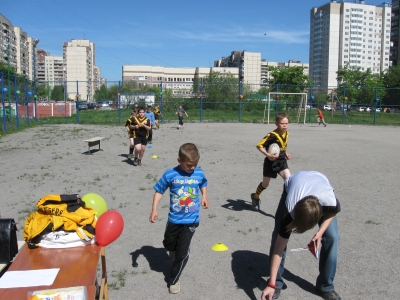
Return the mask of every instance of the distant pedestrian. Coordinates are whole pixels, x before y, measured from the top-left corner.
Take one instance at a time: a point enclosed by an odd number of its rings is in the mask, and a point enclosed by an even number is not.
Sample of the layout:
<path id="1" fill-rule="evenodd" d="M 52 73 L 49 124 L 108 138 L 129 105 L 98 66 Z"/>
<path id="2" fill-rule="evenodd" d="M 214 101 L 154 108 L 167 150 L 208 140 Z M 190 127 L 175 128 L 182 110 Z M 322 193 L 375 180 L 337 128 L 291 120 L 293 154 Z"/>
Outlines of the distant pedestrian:
<path id="1" fill-rule="evenodd" d="M 159 122 L 160 116 L 163 117 L 161 110 L 160 110 L 158 105 L 155 105 L 154 108 L 153 112 L 155 117 L 155 121 L 156 127 L 155 129 L 158 129 L 159 127 Z"/>
<path id="2" fill-rule="evenodd" d="M 134 139 L 135 119 L 136 115 L 135 111 L 132 111 L 131 114 L 130 118 L 128 118 L 125 124 L 125 127 L 128 134 L 128 138 L 130 139 L 130 143 L 129 150 L 128 158 L 132 158 L 135 156 L 133 155 L 134 149 Z"/>
<path id="3" fill-rule="evenodd" d="M 176 113 L 178 116 L 179 123 L 177 129 L 180 129 L 181 126 L 183 129 L 183 121 L 184 115 L 185 113 L 186 117 L 189 117 L 185 110 L 182 107 L 182 105 L 180 105 L 176 112 Z"/>
<path id="4" fill-rule="evenodd" d="M 321 123 L 321 121 L 324 126 L 325 127 L 327 126 L 324 120 L 324 116 L 321 109 L 318 108 L 317 111 L 318 109 L 318 115 L 317 120 L 320 126 Z"/>
<path id="5" fill-rule="evenodd" d="M 144 114 L 145 112 L 143 108 L 139 108 L 139 115 L 135 118 L 135 122 L 134 127 L 135 125 L 134 133 L 135 155 L 134 161 L 133 163 L 136 167 L 136 165 L 140 166 L 142 165 L 141 161 L 142 161 L 147 144 L 148 132 L 151 128 L 150 119 L 146 118 Z"/>

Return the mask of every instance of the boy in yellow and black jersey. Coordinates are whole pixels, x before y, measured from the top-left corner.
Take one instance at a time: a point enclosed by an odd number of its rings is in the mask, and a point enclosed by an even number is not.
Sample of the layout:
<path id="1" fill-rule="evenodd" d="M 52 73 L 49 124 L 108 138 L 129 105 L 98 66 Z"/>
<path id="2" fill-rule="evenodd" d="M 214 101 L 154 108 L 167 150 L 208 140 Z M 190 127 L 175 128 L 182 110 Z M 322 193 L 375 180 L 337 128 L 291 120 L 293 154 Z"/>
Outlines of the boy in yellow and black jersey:
<path id="1" fill-rule="evenodd" d="M 128 118 L 125 124 L 125 127 L 128 134 L 128 138 L 130 139 L 130 143 L 129 150 L 128 158 L 133 158 L 134 144 L 134 128 L 136 113 L 135 111 L 132 111 L 130 118 Z"/>
<path id="2" fill-rule="evenodd" d="M 270 178 L 276 178 L 278 173 L 284 180 L 291 176 L 287 163 L 291 156 L 286 151 L 289 133 L 287 131 L 289 121 L 286 113 L 279 113 L 276 118 L 276 123 L 277 128 L 273 131 L 267 134 L 256 146 L 258 150 L 266 156 L 264 160 L 263 171 L 263 181 L 256 187 L 256 192 L 251 194 L 252 204 L 253 208 L 260 209 L 260 194 L 269 186 Z M 274 143 L 278 144 L 280 148 L 280 153 L 267 153 L 269 146 Z"/>
<path id="3" fill-rule="evenodd" d="M 143 157 L 147 144 L 148 132 L 151 128 L 150 120 L 144 116 L 145 112 L 143 108 L 139 108 L 139 116 L 135 117 L 134 120 L 134 130 L 133 135 L 134 139 L 135 151 L 134 165 L 137 166 L 135 165 L 141 166 L 141 161 Z"/>
<path id="4" fill-rule="evenodd" d="M 156 127 L 155 129 L 158 129 L 159 127 L 159 122 L 160 116 L 163 116 L 160 110 L 158 105 L 155 105 L 154 108 L 153 112 L 155 117 L 155 121 Z"/>

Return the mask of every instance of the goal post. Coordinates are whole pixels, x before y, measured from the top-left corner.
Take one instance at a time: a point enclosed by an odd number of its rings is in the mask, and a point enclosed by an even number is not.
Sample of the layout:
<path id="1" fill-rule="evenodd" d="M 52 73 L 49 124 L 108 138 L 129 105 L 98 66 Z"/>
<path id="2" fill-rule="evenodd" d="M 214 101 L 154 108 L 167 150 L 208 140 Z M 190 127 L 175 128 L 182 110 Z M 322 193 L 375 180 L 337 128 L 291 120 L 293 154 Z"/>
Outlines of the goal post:
<path id="1" fill-rule="evenodd" d="M 276 105 L 277 100 L 279 105 L 281 99 L 281 103 L 286 105 L 286 109 L 290 109 L 287 106 L 288 103 L 287 100 L 282 100 L 281 97 L 285 95 L 293 95 L 290 103 L 294 107 L 296 111 L 296 115 L 297 123 L 303 122 L 304 125 L 306 120 L 307 103 L 308 93 L 296 93 L 274 92 L 269 92 L 268 97 L 265 101 L 264 113 L 263 124 L 267 116 L 267 124 L 270 124 L 271 102 L 271 100 L 273 105 Z M 275 108 L 272 107 L 272 112 L 275 112 Z M 294 96 L 298 94 L 298 97 Z"/>

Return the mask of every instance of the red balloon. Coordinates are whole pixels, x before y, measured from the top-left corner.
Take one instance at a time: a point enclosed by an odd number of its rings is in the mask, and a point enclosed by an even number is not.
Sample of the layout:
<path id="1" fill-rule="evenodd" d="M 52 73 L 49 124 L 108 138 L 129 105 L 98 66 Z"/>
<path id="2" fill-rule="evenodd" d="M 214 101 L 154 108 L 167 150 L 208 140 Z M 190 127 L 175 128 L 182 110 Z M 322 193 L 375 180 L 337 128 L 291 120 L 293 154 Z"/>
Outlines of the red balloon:
<path id="1" fill-rule="evenodd" d="M 98 220 L 96 226 L 95 231 L 96 241 L 99 246 L 106 246 L 110 244 L 116 240 L 121 234 L 123 230 L 124 226 L 124 221 L 122 215 L 118 212 L 114 210 L 109 210 L 101 215 Z"/>

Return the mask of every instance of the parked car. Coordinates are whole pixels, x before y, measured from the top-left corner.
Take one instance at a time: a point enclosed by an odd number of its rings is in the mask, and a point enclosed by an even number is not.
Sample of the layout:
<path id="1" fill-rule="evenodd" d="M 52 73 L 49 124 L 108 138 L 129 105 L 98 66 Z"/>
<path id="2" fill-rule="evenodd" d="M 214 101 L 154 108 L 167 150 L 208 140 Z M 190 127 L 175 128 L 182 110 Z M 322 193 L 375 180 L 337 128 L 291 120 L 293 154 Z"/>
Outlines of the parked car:
<path id="1" fill-rule="evenodd" d="M 380 108 L 376 108 L 376 112 L 380 112 L 381 111 Z"/>
<path id="2" fill-rule="evenodd" d="M 99 108 L 99 104 L 95 102 L 90 102 L 87 104 L 89 110 L 90 109 L 97 109 Z"/>
<path id="3" fill-rule="evenodd" d="M 88 106 L 86 102 L 76 102 L 76 108 L 79 110 L 87 110 L 88 108 Z"/>
<path id="4" fill-rule="evenodd" d="M 361 112 L 365 111 L 366 108 L 364 107 L 358 107 L 357 111 Z"/>
<path id="5" fill-rule="evenodd" d="M 324 104 L 323 109 L 326 110 L 330 111 L 332 109 L 330 105 L 325 105 Z"/>
<path id="6" fill-rule="evenodd" d="M 111 109 L 111 108 L 108 103 L 103 103 L 100 108 L 101 109 Z"/>
<path id="7" fill-rule="evenodd" d="M 368 107 L 366 108 L 365 109 L 366 112 L 371 112 L 373 110 L 369 107 Z"/>

